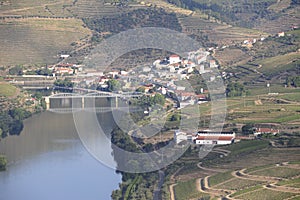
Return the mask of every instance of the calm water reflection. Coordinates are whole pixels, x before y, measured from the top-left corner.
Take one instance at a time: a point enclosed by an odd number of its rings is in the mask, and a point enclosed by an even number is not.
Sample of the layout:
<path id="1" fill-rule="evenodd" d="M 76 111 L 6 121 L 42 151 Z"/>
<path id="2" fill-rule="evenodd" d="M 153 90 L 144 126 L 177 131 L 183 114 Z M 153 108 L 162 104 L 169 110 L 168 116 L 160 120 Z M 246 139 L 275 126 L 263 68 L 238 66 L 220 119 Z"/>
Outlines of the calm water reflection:
<path id="1" fill-rule="evenodd" d="M 45 112 L 26 120 L 24 129 L 20 136 L 13 136 L 5 139 L 0 142 L 0 153 L 6 154 L 9 162 L 8 170 L 4 172 L 0 172 L 0 200 L 54 200 L 101 200 L 110 199 L 111 192 L 118 187 L 121 177 L 115 173 L 113 169 L 108 168 L 96 160 L 85 150 L 78 137 L 74 124 L 72 115 L 60 114 Z M 110 132 L 113 126 L 111 115 L 106 114 L 98 117 L 104 127 Z M 111 149 L 109 143 L 104 143 L 101 148 L 104 154 L 111 158 Z"/>

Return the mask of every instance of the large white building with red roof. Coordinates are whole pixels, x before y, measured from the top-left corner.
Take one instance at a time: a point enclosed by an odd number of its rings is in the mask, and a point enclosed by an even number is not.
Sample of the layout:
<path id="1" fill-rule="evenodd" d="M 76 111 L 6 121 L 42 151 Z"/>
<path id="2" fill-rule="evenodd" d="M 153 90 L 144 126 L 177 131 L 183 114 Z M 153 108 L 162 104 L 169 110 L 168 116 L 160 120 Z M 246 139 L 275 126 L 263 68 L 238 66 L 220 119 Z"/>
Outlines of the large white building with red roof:
<path id="1" fill-rule="evenodd" d="M 194 144 L 201 145 L 209 145 L 207 144 L 216 145 L 225 145 L 234 143 L 234 142 L 236 135 L 234 132 L 216 132 L 208 130 L 204 131 L 200 131 L 195 134 L 188 134 L 182 131 L 176 130 L 174 134 L 174 138 L 176 143 L 178 144 L 185 141 L 188 142 L 193 142 Z"/>

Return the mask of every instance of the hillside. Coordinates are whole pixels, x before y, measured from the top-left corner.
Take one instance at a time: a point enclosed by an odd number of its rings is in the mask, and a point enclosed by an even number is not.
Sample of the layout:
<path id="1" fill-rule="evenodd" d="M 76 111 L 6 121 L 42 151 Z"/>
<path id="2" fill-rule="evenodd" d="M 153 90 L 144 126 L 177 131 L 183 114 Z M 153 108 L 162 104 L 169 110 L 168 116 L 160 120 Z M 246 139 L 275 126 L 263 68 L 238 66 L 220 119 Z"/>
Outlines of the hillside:
<path id="1" fill-rule="evenodd" d="M 299 25 L 299 1 L 293 0 L 294 1 L 286 0 L 262 0 L 258 1 L 254 0 L 233 0 L 229 1 L 225 0 L 193 0 L 189 1 L 179 0 L 167 0 L 171 3 L 181 7 L 188 8 L 192 10 L 200 10 L 208 15 L 208 19 L 212 17 L 233 25 L 238 26 L 250 28 L 255 28 L 259 30 L 274 34 L 279 31 L 291 29 L 289 28 L 294 25 Z"/>

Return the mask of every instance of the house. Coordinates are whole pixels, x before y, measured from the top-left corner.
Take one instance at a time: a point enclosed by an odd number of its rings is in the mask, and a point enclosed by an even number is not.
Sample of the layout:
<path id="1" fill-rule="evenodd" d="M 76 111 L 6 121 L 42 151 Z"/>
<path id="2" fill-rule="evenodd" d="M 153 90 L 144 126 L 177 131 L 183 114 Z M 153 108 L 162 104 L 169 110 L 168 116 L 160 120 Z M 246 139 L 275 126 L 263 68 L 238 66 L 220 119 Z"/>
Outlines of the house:
<path id="1" fill-rule="evenodd" d="M 73 72 L 73 69 L 64 67 L 56 67 L 54 71 L 55 74 L 69 74 L 69 75 L 73 74 L 74 70 Z"/>
<path id="2" fill-rule="evenodd" d="M 254 132 L 254 136 L 256 136 L 264 134 L 271 134 L 275 135 L 279 134 L 280 130 L 279 132 L 279 129 L 267 128 L 256 128 Z"/>
<path id="3" fill-rule="evenodd" d="M 180 56 L 173 54 L 175 55 L 171 55 L 169 58 L 169 63 L 172 64 L 181 62 Z"/>
<path id="4" fill-rule="evenodd" d="M 176 143 L 177 144 L 178 144 L 184 141 L 187 141 L 187 134 L 186 133 L 179 130 L 176 130 L 174 133 L 174 139 Z"/>
<path id="5" fill-rule="evenodd" d="M 210 68 L 216 68 L 217 66 L 216 61 L 214 60 L 210 60 L 209 63 L 210 64 Z"/>
<path id="6" fill-rule="evenodd" d="M 62 54 L 61 53 L 60 58 L 64 59 L 69 57 L 71 55 L 66 54 Z"/>
<path id="7" fill-rule="evenodd" d="M 280 32 L 276 35 L 279 37 L 284 37 L 285 36 L 285 32 Z"/>
<path id="8" fill-rule="evenodd" d="M 199 131 L 197 134 L 196 138 L 194 139 L 194 143 L 197 144 L 201 145 L 205 144 L 216 145 L 223 145 L 230 144 L 234 143 L 234 142 L 236 135 L 234 132 L 215 132 L 208 130 L 204 131 Z"/>
<path id="9" fill-rule="evenodd" d="M 176 143 L 177 144 L 178 144 L 185 141 L 193 143 L 199 145 L 208 145 L 206 144 L 213 145 L 225 145 L 234 143 L 236 136 L 237 135 L 233 132 L 216 132 L 208 130 L 200 131 L 194 134 L 190 134 L 182 131 L 177 129 L 174 133 L 174 139 Z"/>
<path id="10" fill-rule="evenodd" d="M 187 133 L 180 130 L 175 130 L 174 135 L 174 139 L 177 145 L 178 144 L 182 142 L 186 142 L 184 141 L 192 143 L 193 139 L 194 137 L 195 139 L 195 134 Z"/>

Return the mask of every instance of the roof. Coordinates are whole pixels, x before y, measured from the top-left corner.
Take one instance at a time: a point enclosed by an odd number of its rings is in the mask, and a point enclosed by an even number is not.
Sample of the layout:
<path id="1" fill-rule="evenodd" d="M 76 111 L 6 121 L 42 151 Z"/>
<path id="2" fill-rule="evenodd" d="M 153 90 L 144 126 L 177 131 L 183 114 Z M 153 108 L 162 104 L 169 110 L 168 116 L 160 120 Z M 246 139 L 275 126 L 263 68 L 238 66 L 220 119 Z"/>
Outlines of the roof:
<path id="1" fill-rule="evenodd" d="M 280 131 L 278 129 L 266 128 L 258 128 L 257 130 L 258 132 L 267 133 L 272 133 L 276 132 L 276 133 Z"/>
<path id="2" fill-rule="evenodd" d="M 213 140 L 226 141 L 230 141 L 234 139 L 234 137 L 230 136 L 218 136 L 220 137 L 214 136 L 199 136 L 195 139 L 198 140 Z"/>

